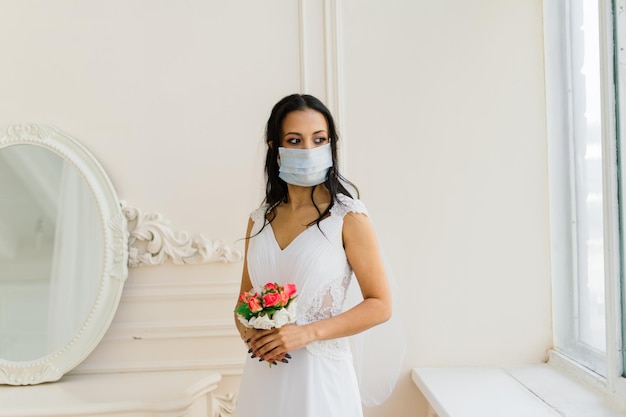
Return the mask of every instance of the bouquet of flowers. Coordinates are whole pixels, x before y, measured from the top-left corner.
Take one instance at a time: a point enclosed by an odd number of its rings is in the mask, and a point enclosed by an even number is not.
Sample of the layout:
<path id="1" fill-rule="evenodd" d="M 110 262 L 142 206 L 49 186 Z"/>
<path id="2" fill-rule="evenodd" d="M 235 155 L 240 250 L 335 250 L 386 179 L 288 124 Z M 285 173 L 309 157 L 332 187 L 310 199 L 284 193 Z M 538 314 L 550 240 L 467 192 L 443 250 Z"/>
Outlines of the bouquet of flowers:
<path id="1" fill-rule="evenodd" d="M 287 324 L 295 323 L 296 319 L 296 288 L 295 284 L 286 284 L 283 286 L 271 282 L 264 285 L 260 293 L 251 291 L 242 293 L 239 298 L 240 302 L 235 310 L 239 321 L 249 328 L 264 329 L 279 328 Z"/>

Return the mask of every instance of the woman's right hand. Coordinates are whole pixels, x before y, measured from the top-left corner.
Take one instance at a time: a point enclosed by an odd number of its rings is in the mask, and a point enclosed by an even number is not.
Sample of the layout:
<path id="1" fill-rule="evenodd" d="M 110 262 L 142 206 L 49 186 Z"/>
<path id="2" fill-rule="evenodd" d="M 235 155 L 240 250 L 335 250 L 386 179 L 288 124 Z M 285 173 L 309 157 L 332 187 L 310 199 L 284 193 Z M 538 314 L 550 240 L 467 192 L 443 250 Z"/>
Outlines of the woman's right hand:
<path id="1" fill-rule="evenodd" d="M 265 330 L 255 329 L 248 329 L 247 333 L 248 339 L 245 341 L 247 346 L 249 347 L 248 354 L 250 354 L 252 359 L 258 358 L 259 361 L 265 361 L 271 364 L 276 365 L 280 363 L 288 363 L 292 356 L 287 352 L 269 352 L 272 354 L 267 354 L 267 349 L 263 349 L 271 339 L 268 339 L 268 336 L 271 336 L 276 329 Z"/>
<path id="2" fill-rule="evenodd" d="M 267 330 L 255 330 L 254 334 L 250 337 L 250 353 L 263 360 L 273 364 L 280 362 L 287 363 L 290 358 L 289 351 L 294 351 L 303 347 L 311 341 L 311 336 L 307 330 L 307 326 L 285 325 L 284 327 Z"/>

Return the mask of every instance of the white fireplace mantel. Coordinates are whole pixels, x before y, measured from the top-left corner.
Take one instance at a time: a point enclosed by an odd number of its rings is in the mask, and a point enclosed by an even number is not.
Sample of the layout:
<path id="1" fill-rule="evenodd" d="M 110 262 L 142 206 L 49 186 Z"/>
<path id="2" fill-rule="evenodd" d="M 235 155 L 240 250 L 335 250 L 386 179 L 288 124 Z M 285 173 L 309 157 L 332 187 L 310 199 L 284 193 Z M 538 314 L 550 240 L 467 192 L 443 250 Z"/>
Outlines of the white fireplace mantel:
<path id="1" fill-rule="evenodd" d="M 68 374 L 57 382 L 32 386 L 0 386 L 0 417 L 95 417 L 100 416 L 123 417 L 202 417 L 212 415 L 213 393 L 222 377 L 216 372 L 194 370 L 194 371 L 147 372 L 112 374 Z"/>

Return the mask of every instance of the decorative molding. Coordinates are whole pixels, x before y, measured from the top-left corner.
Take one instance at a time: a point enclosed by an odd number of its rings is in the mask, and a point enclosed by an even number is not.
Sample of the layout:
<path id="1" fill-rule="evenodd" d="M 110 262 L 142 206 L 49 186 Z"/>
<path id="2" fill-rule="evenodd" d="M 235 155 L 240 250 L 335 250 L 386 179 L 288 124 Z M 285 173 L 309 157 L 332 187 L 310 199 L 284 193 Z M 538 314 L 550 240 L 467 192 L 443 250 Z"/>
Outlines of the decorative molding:
<path id="1" fill-rule="evenodd" d="M 226 297 L 234 300 L 238 293 L 238 284 L 220 282 L 214 283 L 209 281 L 206 283 L 174 283 L 168 282 L 164 283 L 134 284 L 127 284 L 122 295 L 123 301 L 133 301 L 147 299 L 151 301 L 155 299 L 161 300 L 200 299 L 216 299 Z"/>
<path id="2" fill-rule="evenodd" d="M 73 374 L 89 374 L 143 372 L 164 371 L 191 370 L 209 370 L 217 372 L 225 376 L 242 376 L 246 356 L 240 356 L 236 358 L 197 360 L 155 360 L 135 361 L 123 363 L 117 361 L 113 366 L 113 362 L 85 362 L 70 372 Z"/>
<path id="3" fill-rule="evenodd" d="M 126 219 L 121 212 L 117 212 L 109 221 L 107 225 L 109 228 L 113 237 L 113 241 L 111 245 L 111 262 L 108 269 L 108 275 L 110 278 L 125 281 L 128 274 L 128 264 L 127 255 L 128 247 L 126 243 L 129 241 L 129 234 Z"/>
<path id="4" fill-rule="evenodd" d="M 343 59 L 344 55 L 342 25 L 342 2 L 339 0 L 324 0 L 324 37 L 325 87 L 326 98 L 327 104 L 333 114 L 335 121 L 342 136 L 342 150 L 339 155 L 340 161 L 344 171 L 347 169 L 346 152 L 349 143 L 348 138 L 346 115 L 344 108 L 344 68 Z"/>
<path id="5" fill-rule="evenodd" d="M 43 140 L 48 138 L 57 130 L 49 126 L 34 124 L 18 124 L 9 126 L 6 130 L 5 134 L 0 138 L 0 142 L 7 141 L 29 141 L 34 139 Z"/>
<path id="6" fill-rule="evenodd" d="M 143 213 L 138 209 L 128 205 L 126 201 L 121 201 L 122 211 L 128 222 L 129 234 L 129 256 L 128 263 L 129 267 L 154 266 L 163 264 L 170 260 L 177 265 L 192 264 L 198 264 L 214 262 L 239 262 L 243 257 L 241 252 L 216 240 L 212 241 L 202 236 L 191 238 L 186 231 L 175 231 L 169 226 L 169 222 L 158 213 Z"/>
<path id="7" fill-rule="evenodd" d="M 347 167 L 344 155 L 349 141 L 345 140 L 349 137 L 346 131 L 347 121 L 345 120 L 344 61 L 342 2 L 338 0 L 325 0 L 321 1 L 299 0 L 298 5 L 299 42 L 300 88 L 302 93 L 314 94 L 324 102 L 333 114 L 335 120 L 342 135 L 342 151 L 339 155 L 345 171 Z"/>
<path id="8" fill-rule="evenodd" d="M 324 55 L 325 91 L 327 104 L 333 113 L 334 118 L 340 121 L 342 120 L 343 112 L 342 106 L 343 102 L 343 94 L 342 90 L 343 86 L 342 78 L 343 74 L 342 59 L 342 39 L 340 27 L 340 20 L 341 16 L 340 1 L 336 0 L 324 0 Z"/>
<path id="9" fill-rule="evenodd" d="M 139 322 L 119 324 L 112 324 L 105 339 L 106 343 L 119 340 L 153 340 L 211 338 L 216 337 L 234 337 L 238 338 L 239 334 L 234 325 L 232 320 L 223 319 L 221 320 L 197 320 L 184 322 L 180 321 L 170 322 Z"/>
<path id="10" fill-rule="evenodd" d="M 300 70 L 299 74 L 300 80 L 300 92 L 308 92 L 308 85 L 306 75 L 307 60 L 305 51 L 307 50 L 306 38 L 305 33 L 305 26 L 306 22 L 305 17 L 305 7 L 304 0 L 298 0 L 298 18 L 299 40 L 299 54 Z"/>
<path id="11" fill-rule="evenodd" d="M 225 394 L 213 394 L 213 417 L 227 417 L 232 416 L 236 412 L 236 408 L 237 398 L 235 394 L 231 393 Z"/>
<path id="12" fill-rule="evenodd" d="M 341 25 L 341 0 L 324 0 L 322 1 L 298 0 L 298 21 L 300 80 L 300 88 L 302 93 L 312 93 L 325 102 L 337 120 L 341 120 L 343 100 L 343 51 Z"/>
<path id="13" fill-rule="evenodd" d="M 298 7 L 299 51 L 299 63 L 300 67 L 299 70 L 300 92 L 303 93 L 309 93 L 311 88 L 311 83 L 309 80 L 310 73 L 308 64 L 309 60 L 307 55 L 311 49 L 308 42 L 307 28 L 309 19 L 307 9 L 307 0 L 298 0 Z"/>
<path id="14" fill-rule="evenodd" d="M 63 372 L 51 363 L 47 363 L 42 366 L 23 367 L 17 372 L 8 371 L 0 366 L 0 381 L 10 385 L 28 385 L 37 384 L 43 381 L 55 381 L 61 378 L 64 372 Z"/>
<path id="15" fill-rule="evenodd" d="M 212 401 L 222 376 L 213 371 L 191 370 L 192 371 L 152 372 L 142 373 L 87 375 L 69 375 L 59 384 L 29 388 L 25 390 L 0 389 L 0 416 L 7 417 L 29 416 L 48 417 L 137 417 L 141 416 L 160 417 L 208 417 L 212 415 Z"/>

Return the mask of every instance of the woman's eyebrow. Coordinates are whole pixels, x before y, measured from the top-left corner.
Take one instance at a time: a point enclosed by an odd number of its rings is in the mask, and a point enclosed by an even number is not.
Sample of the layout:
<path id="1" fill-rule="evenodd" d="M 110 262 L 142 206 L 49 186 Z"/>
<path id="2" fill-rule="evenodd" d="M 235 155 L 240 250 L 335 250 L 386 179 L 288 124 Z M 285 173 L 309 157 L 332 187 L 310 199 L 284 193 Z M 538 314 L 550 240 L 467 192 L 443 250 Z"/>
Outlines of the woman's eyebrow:
<path id="1" fill-rule="evenodd" d="M 287 132 L 282 136 L 293 135 L 303 136 L 301 133 L 297 132 Z M 313 136 L 314 135 L 322 133 L 326 133 L 326 130 L 322 129 L 323 130 L 320 130 L 313 132 Z"/>

